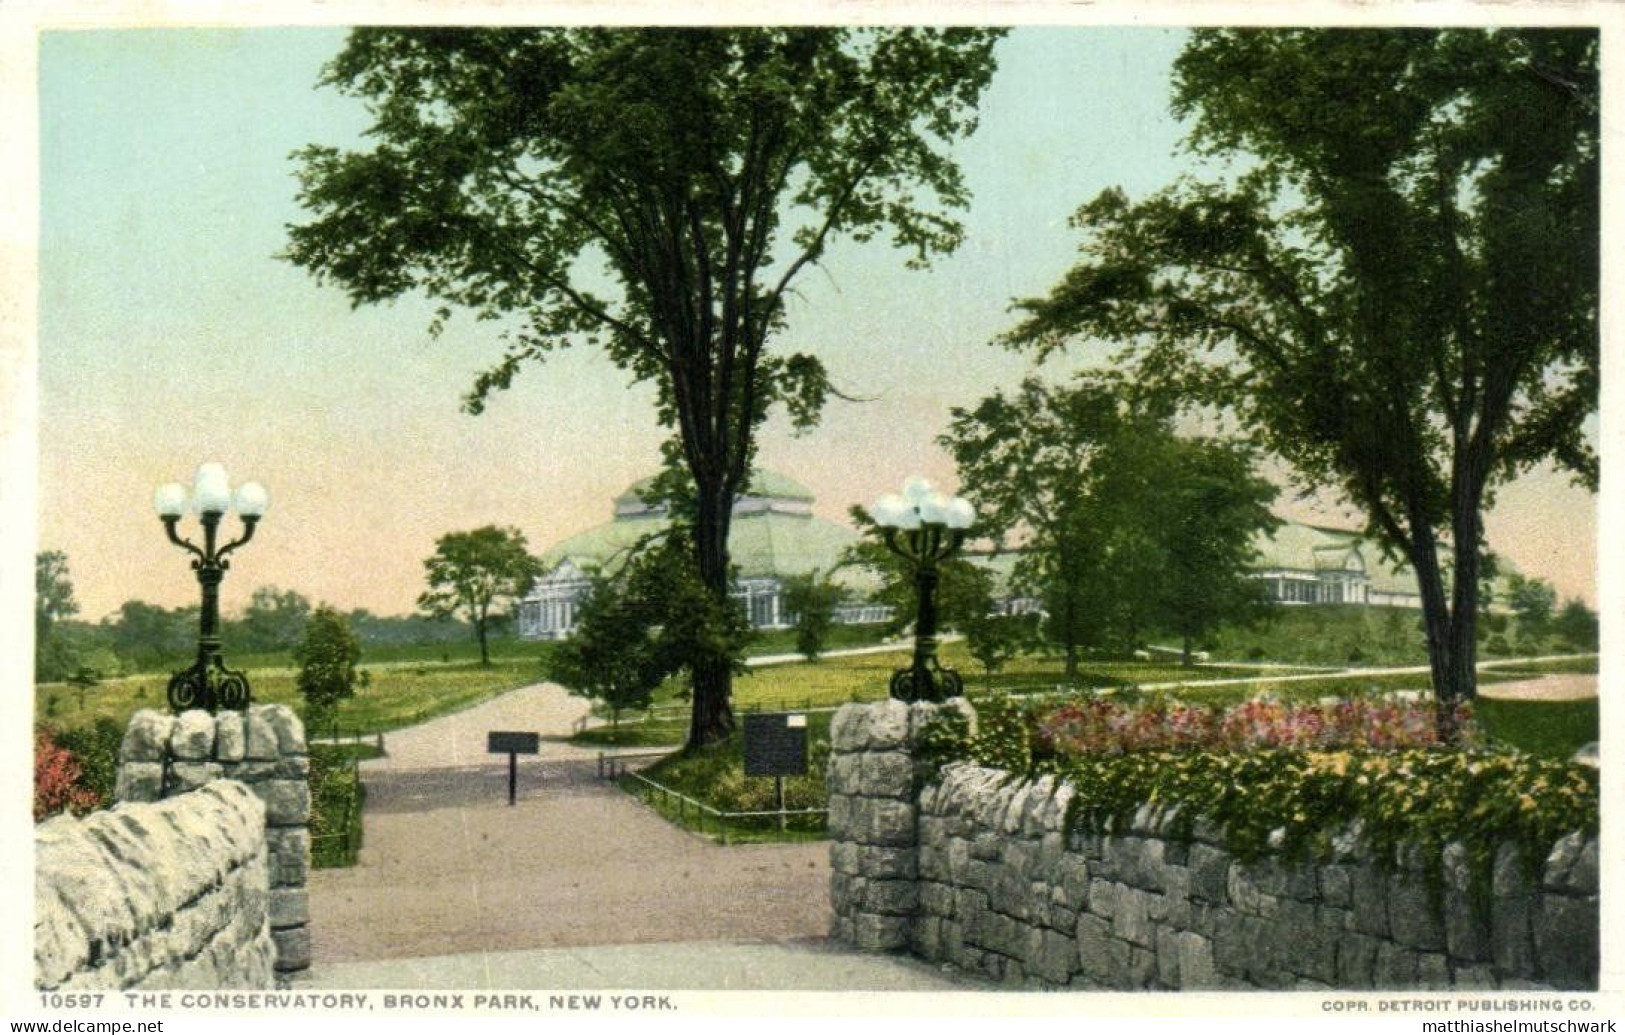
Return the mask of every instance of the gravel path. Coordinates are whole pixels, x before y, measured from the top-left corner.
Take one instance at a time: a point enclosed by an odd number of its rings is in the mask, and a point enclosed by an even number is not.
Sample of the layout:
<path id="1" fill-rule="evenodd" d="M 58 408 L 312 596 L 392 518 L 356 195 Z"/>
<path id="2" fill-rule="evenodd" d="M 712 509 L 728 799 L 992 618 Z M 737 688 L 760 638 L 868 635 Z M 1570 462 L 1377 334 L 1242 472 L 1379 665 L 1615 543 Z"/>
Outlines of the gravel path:
<path id="1" fill-rule="evenodd" d="M 825 937 L 828 923 L 828 849 L 826 844 L 722 846 L 675 828 L 596 775 L 596 751 L 561 742 L 587 705 L 554 685 L 542 684 L 511 692 L 474 708 L 386 736 L 388 757 L 362 763 L 367 792 L 364 844 L 355 868 L 312 871 L 310 887 L 314 965 L 478 951 L 658 942 L 787 940 Z M 486 732 L 493 730 L 537 731 L 543 735 L 541 756 L 520 757 L 517 805 L 507 805 L 507 757 L 485 754 Z"/>
<path id="2" fill-rule="evenodd" d="M 1543 701 L 1572 701 L 1598 697 L 1598 676 L 1594 674 L 1551 674 L 1532 679 L 1501 683 L 1483 683 L 1478 688 L 1478 695 L 1493 699 Z"/>

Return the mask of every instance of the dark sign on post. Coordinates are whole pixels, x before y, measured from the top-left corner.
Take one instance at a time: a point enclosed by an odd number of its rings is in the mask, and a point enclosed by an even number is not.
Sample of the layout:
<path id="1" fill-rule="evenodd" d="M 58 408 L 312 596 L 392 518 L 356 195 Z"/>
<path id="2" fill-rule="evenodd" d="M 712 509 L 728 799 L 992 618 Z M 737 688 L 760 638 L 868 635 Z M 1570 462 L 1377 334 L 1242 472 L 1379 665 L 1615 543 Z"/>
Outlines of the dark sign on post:
<path id="1" fill-rule="evenodd" d="M 488 753 L 509 754 L 509 804 L 514 806 L 516 799 L 517 775 L 517 755 L 521 753 L 528 754 L 539 754 L 539 734 L 534 732 L 506 732 L 490 731 L 488 735 Z"/>
<path id="2" fill-rule="evenodd" d="M 807 716 L 800 713 L 765 713 L 744 715 L 744 771 L 746 776 L 798 776 L 807 773 Z"/>

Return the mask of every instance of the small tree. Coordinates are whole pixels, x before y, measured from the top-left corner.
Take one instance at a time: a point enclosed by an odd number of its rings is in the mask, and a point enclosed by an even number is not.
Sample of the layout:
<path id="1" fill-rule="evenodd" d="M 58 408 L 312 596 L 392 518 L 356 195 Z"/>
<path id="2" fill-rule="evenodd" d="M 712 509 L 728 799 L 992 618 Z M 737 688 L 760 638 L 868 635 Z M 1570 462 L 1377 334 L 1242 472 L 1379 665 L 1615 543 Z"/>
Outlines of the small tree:
<path id="1" fill-rule="evenodd" d="M 499 615 L 493 612 L 505 600 L 516 604 L 541 573 L 541 565 L 528 551 L 525 537 L 519 529 L 487 526 L 470 531 L 448 533 L 437 540 L 435 553 L 424 562 L 430 589 L 420 596 L 417 604 L 434 618 L 448 618 L 459 615 L 471 623 L 480 651 L 481 665 L 489 665 L 488 631 Z"/>
<path id="2" fill-rule="evenodd" d="M 353 696 L 357 679 L 356 667 L 361 653 L 359 643 L 342 613 L 323 604 L 313 612 L 306 624 L 304 637 L 293 653 L 299 668 L 295 686 L 304 701 L 307 724 L 313 724 L 330 719 L 338 702 Z"/>
<path id="3" fill-rule="evenodd" d="M 1011 660 L 1030 649 L 1036 638 L 1036 615 L 1012 615 L 985 613 L 967 619 L 962 623 L 969 653 L 984 667 L 988 690 L 992 691 L 992 676 Z"/>
<path id="4" fill-rule="evenodd" d="M 1553 631 L 1574 648 L 1581 651 L 1595 651 L 1599 643 L 1598 615 L 1582 601 L 1576 598 L 1567 601 L 1553 622 Z"/>
<path id="5" fill-rule="evenodd" d="M 69 572 L 67 557 L 61 550 L 36 553 L 36 608 L 35 641 L 36 679 L 42 681 L 58 679 L 73 666 L 72 653 L 55 633 L 57 623 L 76 614 L 79 610 Z"/>
<path id="6" fill-rule="evenodd" d="M 844 589 L 814 572 L 790 576 L 784 581 L 784 604 L 787 610 L 795 616 L 796 650 L 810 661 L 815 661 L 822 652 L 833 623 L 835 610 L 847 596 Z"/>
<path id="7" fill-rule="evenodd" d="M 1508 578 L 1508 604 L 1518 619 L 1518 634 L 1520 640 L 1536 641 L 1544 637 L 1549 630 L 1557 603 L 1557 594 L 1555 588 L 1544 580 L 1514 572 Z"/>

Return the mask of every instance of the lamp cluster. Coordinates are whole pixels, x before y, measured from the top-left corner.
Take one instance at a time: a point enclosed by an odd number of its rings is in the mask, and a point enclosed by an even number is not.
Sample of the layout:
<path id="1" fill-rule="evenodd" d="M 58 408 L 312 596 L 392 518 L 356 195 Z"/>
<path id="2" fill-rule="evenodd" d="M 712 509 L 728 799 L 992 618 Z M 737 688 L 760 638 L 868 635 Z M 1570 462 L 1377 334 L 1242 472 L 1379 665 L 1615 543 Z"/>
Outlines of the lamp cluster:
<path id="1" fill-rule="evenodd" d="M 890 684 L 891 697 L 906 701 L 940 701 L 963 694 L 963 680 L 954 670 L 942 667 L 937 658 L 935 589 L 939 578 L 938 565 L 958 552 L 976 518 L 974 507 L 967 500 L 942 493 L 923 477 L 906 478 L 901 493 L 882 496 L 870 509 L 870 517 L 882 529 L 887 547 L 913 565 L 918 600 L 913 664 L 894 672 Z"/>
<path id="2" fill-rule="evenodd" d="M 202 592 L 198 654 L 195 664 L 173 674 L 168 686 L 168 704 L 176 712 L 199 707 L 213 712 L 222 707 L 243 710 L 251 701 L 250 689 L 245 673 L 225 667 L 220 643 L 218 588 L 230 564 L 226 556 L 249 541 L 268 506 L 268 492 L 257 482 L 244 483 L 233 495 L 225 467 L 212 461 L 198 467 L 189 499 L 185 486 L 174 482 L 160 486 L 154 493 L 154 506 L 170 541 L 193 555 L 192 565 Z M 221 547 L 217 542 L 220 523 L 227 509 L 234 509 L 243 523 L 242 535 Z M 199 546 L 178 533 L 179 520 L 188 510 L 196 513 L 203 530 L 203 546 Z"/>
<path id="3" fill-rule="evenodd" d="M 936 525 L 956 530 L 968 529 L 975 521 L 975 510 L 971 503 L 959 497 L 950 497 L 934 488 L 928 480 L 922 477 L 914 476 L 905 480 L 901 494 L 888 494 L 880 497 L 870 509 L 870 515 L 880 527 L 911 531 L 926 525 Z"/>

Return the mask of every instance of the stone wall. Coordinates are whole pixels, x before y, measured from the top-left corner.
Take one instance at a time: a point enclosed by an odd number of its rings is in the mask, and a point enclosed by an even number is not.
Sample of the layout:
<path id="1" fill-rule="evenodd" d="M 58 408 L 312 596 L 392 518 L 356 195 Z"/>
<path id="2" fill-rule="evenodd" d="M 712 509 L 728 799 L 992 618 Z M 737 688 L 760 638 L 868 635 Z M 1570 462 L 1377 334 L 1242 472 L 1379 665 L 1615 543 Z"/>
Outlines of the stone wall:
<path id="1" fill-rule="evenodd" d="M 1510 845 L 1497 854 L 1488 896 L 1472 895 L 1466 854 L 1458 845 L 1446 850 L 1441 880 L 1429 881 L 1418 852 L 1404 853 L 1398 866 L 1380 867 L 1356 833 L 1339 838 L 1331 859 L 1315 863 L 1245 862 L 1229 854 L 1217 832 L 1199 823 L 1189 839 L 1172 836 L 1165 818 L 1147 809 L 1110 836 L 1068 831 L 1065 819 L 1073 788 L 1052 778 L 1018 782 L 1005 772 L 956 763 L 917 793 L 903 793 L 898 774 L 914 768 L 921 705 L 882 704 L 844 706 L 833 721 L 830 799 L 835 936 L 863 949 L 903 949 L 1023 988 L 1230 989 L 1596 988 L 1598 977 L 1598 861 L 1596 841 L 1571 834 L 1556 846 L 1533 881 Z"/>
<path id="2" fill-rule="evenodd" d="M 36 983 L 42 990 L 69 989 L 273 987 L 275 950 L 268 923 L 268 869 L 264 804 L 241 783 L 217 782 L 207 788 L 154 804 L 124 804 L 78 819 L 64 814 L 37 825 L 35 833 L 36 871 L 35 959 Z"/>
<path id="3" fill-rule="evenodd" d="M 284 705 L 251 705 L 245 712 L 223 711 L 216 715 L 198 709 L 174 715 L 148 709 L 133 715 L 121 746 L 116 795 L 120 802 L 154 802 L 191 791 L 225 778 L 243 783 L 262 801 L 268 855 L 270 933 L 276 947 L 276 969 L 285 975 L 308 968 L 310 960 L 309 914 L 307 884 L 310 851 L 309 818 L 310 814 L 309 765 L 305 733 L 298 716 Z"/>

